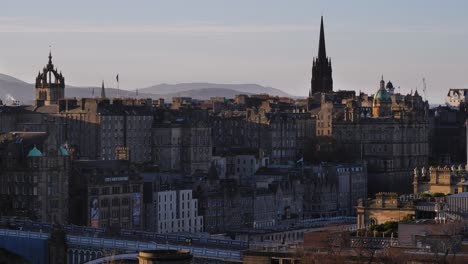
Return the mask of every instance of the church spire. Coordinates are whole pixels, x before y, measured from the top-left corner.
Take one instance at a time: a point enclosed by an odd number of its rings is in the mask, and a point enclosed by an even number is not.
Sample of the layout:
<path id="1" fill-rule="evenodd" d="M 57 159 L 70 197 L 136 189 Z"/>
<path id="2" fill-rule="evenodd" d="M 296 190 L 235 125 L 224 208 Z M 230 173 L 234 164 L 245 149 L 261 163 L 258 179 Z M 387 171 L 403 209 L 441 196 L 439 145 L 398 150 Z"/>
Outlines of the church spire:
<path id="1" fill-rule="evenodd" d="M 104 81 L 102 81 L 101 96 L 101 98 L 106 98 L 105 92 Z"/>
<path id="2" fill-rule="evenodd" d="M 49 58 L 48 62 L 47 66 L 46 66 L 48 70 L 53 70 L 54 67 L 52 61 L 51 49 L 49 52 L 48 60 Z"/>
<path id="3" fill-rule="evenodd" d="M 333 91 L 333 85 L 332 72 L 331 59 L 327 57 L 325 43 L 323 16 L 321 18 L 320 32 L 318 52 L 318 57 L 314 58 L 312 70 L 311 89 L 309 94 L 322 93 L 328 93 Z"/>
<path id="4" fill-rule="evenodd" d="M 324 30 L 323 20 L 323 16 L 322 15 L 321 20 L 320 34 L 319 45 L 318 56 L 319 60 L 323 61 L 327 60 L 326 53 L 325 41 Z"/>

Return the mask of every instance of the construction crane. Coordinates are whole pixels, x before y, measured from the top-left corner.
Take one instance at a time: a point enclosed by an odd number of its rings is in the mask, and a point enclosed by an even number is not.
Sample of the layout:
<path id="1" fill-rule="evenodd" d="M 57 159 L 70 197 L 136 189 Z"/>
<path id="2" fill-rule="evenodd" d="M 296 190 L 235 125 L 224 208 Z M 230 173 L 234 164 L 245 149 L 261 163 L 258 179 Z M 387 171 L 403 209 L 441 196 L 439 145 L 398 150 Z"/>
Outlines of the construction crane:
<path id="1" fill-rule="evenodd" d="M 424 101 L 426 101 L 426 83 L 425 78 L 422 79 L 423 83 L 423 89 L 424 97 Z"/>

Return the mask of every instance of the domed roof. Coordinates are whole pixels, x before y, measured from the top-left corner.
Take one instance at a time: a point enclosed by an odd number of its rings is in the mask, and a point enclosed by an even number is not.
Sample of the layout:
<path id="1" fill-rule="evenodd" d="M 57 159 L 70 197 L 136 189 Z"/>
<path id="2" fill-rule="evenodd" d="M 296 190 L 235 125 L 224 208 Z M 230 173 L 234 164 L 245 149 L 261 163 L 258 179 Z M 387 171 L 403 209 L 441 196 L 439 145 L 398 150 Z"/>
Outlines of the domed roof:
<path id="1" fill-rule="evenodd" d="M 41 157 L 43 156 L 41 151 L 38 149 L 37 148 L 35 145 L 29 152 L 27 156 L 28 157 Z"/>
<path id="2" fill-rule="evenodd" d="M 377 93 L 376 93 L 374 97 L 374 101 L 389 102 L 391 102 L 391 97 L 387 90 L 383 89 L 379 89 Z"/>
<path id="3" fill-rule="evenodd" d="M 69 152 L 68 151 L 64 146 L 60 146 L 59 151 L 58 151 L 60 156 L 65 156 L 63 157 L 69 156 Z"/>

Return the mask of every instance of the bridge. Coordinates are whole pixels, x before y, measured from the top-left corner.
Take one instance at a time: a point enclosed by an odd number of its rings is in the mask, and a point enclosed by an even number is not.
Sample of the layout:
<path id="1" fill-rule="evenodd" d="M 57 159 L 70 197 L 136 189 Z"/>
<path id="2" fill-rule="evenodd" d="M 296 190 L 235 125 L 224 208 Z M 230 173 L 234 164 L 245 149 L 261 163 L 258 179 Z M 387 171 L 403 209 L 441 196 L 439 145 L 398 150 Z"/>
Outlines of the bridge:
<path id="1" fill-rule="evenodd" d="M 163 244 L 152 241 L 141 241 L 107 238 L 91 237 L 75 235 L 67 235 L 66 238 L 68 247 L 67 252 L 67 263 L 71 264 L 80 263 L 105 263 L 106 259 L 123 255 L 127 256 L 136 255 L 138 251 L 145 250 L 163 249 L 186 250 L 192 253 L 195 257 L 202 258 L 223 260 L 233 262 L 241 262 L 241 250 L 235 250 L 212 248 L 190 245 L 183 245 L 171 243 Z M 50 233 L 20 230 L 0 229 L 0 247 L 21 256 L 32 263 L 37 264 L 48 263 L 47 257 L 47 242 L 50 237 Z"/>
<path id="2" fill-rule="evenodd" d="M 198 236 L 194 234 L 166 234 L 137 230 L 108 230 L 101 228 L 71 225 L 64 225 L 59 227 L 66 233 L 67 249 L 67 263 L 71 264 L 80 263 L 103 263 L 111 258 L 115 260 L 132 258 L 141 250 L 161 249 L 186 250 L 192 253 L 195 258 L 220 261 L 241 262 L 243 251 L 249 248 L 249 242 L 223 239 L 215 239 L 205 236 Z M 47 243 L 53 230 L 59 226 L 53 224 L 1 217 L 0 222 L 0 247 L 18 255 L 35 264 L 48 263 L 48 247 Z M 316 228 L 338 223 L 355 223 L 355 218 L 340 218 L 306 220 L 300 225 L 305 227 Z M 278 228 L 277 232 L 288 232 L 289 228 Z"/>

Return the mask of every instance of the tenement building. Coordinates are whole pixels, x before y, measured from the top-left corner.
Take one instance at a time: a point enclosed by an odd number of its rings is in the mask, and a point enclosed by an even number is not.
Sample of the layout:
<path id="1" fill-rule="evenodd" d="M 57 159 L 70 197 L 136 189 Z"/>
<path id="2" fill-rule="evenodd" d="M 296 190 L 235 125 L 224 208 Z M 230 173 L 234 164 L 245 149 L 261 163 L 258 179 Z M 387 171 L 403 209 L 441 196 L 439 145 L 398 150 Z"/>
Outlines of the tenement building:
<path id="1" fill-rule="evenodd" d="M 152 148 L 153 162 L 159 166 L 162 171 L 180 171 L 192 175 L 195 171 L 208 172 L 211 163 L 212 155 L 212 147 L 211 126 L 205 122 L 200 120 L 191 120 L 188 118 L 168 118 L 161 123 L 157 123 L 154 127 L 152 133 Z"/>
<path id="2" fill-rule="evenodd" d="M 70 157 L 66 146 L 58 143 L 54 134 L 49 134 L 45 132 L 11 132 L 0 136 L 0 209 L 2 216 L 17 216 L 32 219 L 37 221 L 58 223 L 63 224 L 68 222 L 68 196 L 70 165 Z"/>
<path id="3" fill-rule="evenodd" d="M 332 123 L 332 136 L 346 151 L 356 158 L 367 161 L 369 182 L 369 193 L 373 194 L 382 191 L 392 191 L 400 193 L 412 193 L 412 171 L 415 166 L 427 166 L 429 153 L 429 127 L 427 115 L 428 109 L 428 103 L 423 101 L 416 91 L 413 95 L 390 94 L 389 87 L 393 87 L 390 82 L 386 88 L 383 79 L 380 83 L 380 87 L 374 96 L 369 96 L 362 94 L 356 97 L 345 100 L 345 104 L 339 105 L 331 110 L 333 118 Z"/>
<path id="4" fill-rule="evenodd" d="M 70 203 L 70 222 L 79 225 L 85 225 L 95 227 L 108 227 L 130 229 L 141 229 L 145 227 L 143 201 L 143 180 L 140 174 L 141 169 L 128 161 L 122 160 L 107 161 L 93 160 L 78 160 L 73 162 L 72 175 L 71 179 L 70 196 L 74 198 Z"/>
<path id="5" fill-rule="evenodd" d="M 134 162 L 141 163 L 151 161 L 151 135 L 153 120 L 153 115 L 151 111 L 152 101 L 129 99 L 118 99 L 110 100 L 106 98 L 65 98 L 65 82 L 62 73 L 57 71 L 52 62 L 52 57 L 49 53 L 49 62 L 38 75 L 36 79 L 36 92 L 35 105 L 27 106 L 2 106 L 0 117 L 0 132 L 21 131 L 40 132 L 52 129 L 61 142 L 66 142 L 75 149 L 75 157 L 80 158 L 110 160 L 116 159 L 116 151 L 122 147 L 128 150 L 128 159 Z M 104 87 L 102 87 L 102 95 L 105 95 Z"/>

